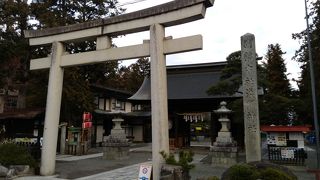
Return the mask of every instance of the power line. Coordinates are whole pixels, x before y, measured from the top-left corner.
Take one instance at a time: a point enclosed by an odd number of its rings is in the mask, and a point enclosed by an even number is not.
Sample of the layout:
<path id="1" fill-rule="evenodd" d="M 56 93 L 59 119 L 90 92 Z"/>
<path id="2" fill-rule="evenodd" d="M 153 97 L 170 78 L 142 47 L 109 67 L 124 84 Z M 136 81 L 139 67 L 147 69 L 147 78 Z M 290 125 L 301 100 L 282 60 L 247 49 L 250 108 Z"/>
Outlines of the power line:
<path id="1" fill-rule="evenodd" d="M 126 2 L 118 5 L 118 7 L 124 6 L 127 5 L 135 4 L 140 2 L 147 1 L 145 0 L 135 0 L 127 2 Z"/>

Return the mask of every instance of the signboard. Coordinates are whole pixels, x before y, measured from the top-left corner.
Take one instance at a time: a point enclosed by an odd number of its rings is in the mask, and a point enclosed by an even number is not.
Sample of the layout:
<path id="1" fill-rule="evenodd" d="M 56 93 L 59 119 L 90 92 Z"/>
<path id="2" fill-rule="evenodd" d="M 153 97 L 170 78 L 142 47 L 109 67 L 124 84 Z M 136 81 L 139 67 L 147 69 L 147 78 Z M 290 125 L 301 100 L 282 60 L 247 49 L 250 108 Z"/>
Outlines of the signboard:
<path id="1" fill-rule="evenodd" d="M 92 116 L 90 112 L 84 112 L 83 115 L 83 122 L 91 121 L 92 120 Z"/>
<path id="2" fill-rule="evenodd" d="M 84 122 L 83 124 L 82 122 L 82 128 L 84 129 L 93 127 L 92 126 L 92 122 Z"/>
<path id="3" fill-rule="evenodd" d="M 196 127 L 196 130 L 201 131 L 202 129 L 202 127 Z"/>
<path id="4" fill-rule="evenodd" d="M 267 138 L 267 144 L 270 145 L 275 145 L 276 144 L 276 140 L 274 135 L 268 135 Z"/>
<path id="5" fill-rule="evenodd" d="M 286 146 L 287 144 L 286 138 L 286 134 L 284 133 L 278 133 L 278 137 L 276 137 L 276 145 L 279 146 Z"/>
<path id="6" fill-rule="evenodd" d="M 139 171 L 139 175 L 138 180 L 150 180 L 151 178 L 152 165 L 140 165 Z"/>
<path id="7" fill-rule="evenodd" d="M 294 150 L 292 149 L 281 149 L 281 157 L 284 158 L 290 159 L 294 159 Z"/>

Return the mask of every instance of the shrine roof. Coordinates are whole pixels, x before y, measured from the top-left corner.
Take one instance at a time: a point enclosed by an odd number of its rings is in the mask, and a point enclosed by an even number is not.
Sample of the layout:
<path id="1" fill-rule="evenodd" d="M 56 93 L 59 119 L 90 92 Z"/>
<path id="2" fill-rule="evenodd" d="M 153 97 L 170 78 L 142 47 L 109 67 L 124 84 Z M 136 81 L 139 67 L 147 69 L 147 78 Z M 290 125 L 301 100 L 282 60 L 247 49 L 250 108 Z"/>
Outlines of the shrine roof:
<path id="1" fill-rule="evenodd" d="M 225 98 L 229 98 L 242 97 L 242 94 L 238 92 L 232 95 L 226 95 L 228 94 L 220 95 L 208 95 L 207 90 L 212 86 L 216 84 L 220 81 L 221 71 L 227 63 L 225 62 L 216 62 L 212 63 L 192 64 L 185 65 L 167 66 L 167 81 L 168 95 L 168 99 L 174 100 L 191 99 L 206 99 Z M 134 95 L 129 98 L 129 100 L 151 100 L 151 95 L 150 78 L 146 77 L 143 83 L 138 91 Z M 258 94 L 264 94 L 260 89 Z"/>
<path id="2" fill-rule="evenodd" d="M 94 93 L 99 94 L 101 94 L 102 98 L 104 96 L 112 97 L 111 96 L 115 98 L 127 98 L 131 96 L 134 93 L 123 90 L 112 88 L 111 88 L 96 84 L 91 84 L 90 87 Z"/>

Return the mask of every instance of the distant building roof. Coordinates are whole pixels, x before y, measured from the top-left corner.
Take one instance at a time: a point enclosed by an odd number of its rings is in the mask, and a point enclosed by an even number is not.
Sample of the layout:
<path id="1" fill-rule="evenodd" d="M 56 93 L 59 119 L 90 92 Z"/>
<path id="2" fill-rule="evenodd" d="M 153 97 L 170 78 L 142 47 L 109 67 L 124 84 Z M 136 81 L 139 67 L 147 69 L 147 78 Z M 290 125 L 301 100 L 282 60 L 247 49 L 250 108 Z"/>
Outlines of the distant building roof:
<path id="1" fill-rule="evenodd" d="M 261 131 L 266 132 L 309 132 L 311 131 L 311 127 L 309 126 L 272 126 L 264 125 L 260 127 Z"/>
<path id="2" fill-rule="evenodd" d="M 167 66 L 167 81 L 168 95 L 168 99 L 174 100 L 181 99 L 204 99 L 223 98 L 238 97 L 242 97 L 242 93 L 236 93 L 232 95 L 208 95 L 207 90 L 212 86 L 216 84 L 220 81 L 221 71 L 227 63 L 225 62 L 217 62 L 213 63 L 192 64 L 184 65 Z M 143 83 L 138 91 L 128 99 L 132 100 L 151 100 L 151 91 L 150 78 L 146 77 Z M 260 91 L 259 94 L 263 94 Z"/>
<path id="3" fill-rule="evenodd" d="M 21 109 L 12 112 L 8 112 L 0 113 L 0 120 L 7 119 L 32 119 L 41 114 L 42 113 L 44 113 L 44 109 L 31 109 L 33 110 L 25 109 Z"/>
<path id="4" fill-rule="evenodd" d="M 132 96 L 132 94 L 134 93 L 123 90 L 116 89 L 107 87 L 100 85 L 95 84 L 91 84 L 90 86 L 94 93 L 101 94 L 101 96 L 105 96 L 117 98 L 123 98 L 125 99 L 131 96 Z"/>

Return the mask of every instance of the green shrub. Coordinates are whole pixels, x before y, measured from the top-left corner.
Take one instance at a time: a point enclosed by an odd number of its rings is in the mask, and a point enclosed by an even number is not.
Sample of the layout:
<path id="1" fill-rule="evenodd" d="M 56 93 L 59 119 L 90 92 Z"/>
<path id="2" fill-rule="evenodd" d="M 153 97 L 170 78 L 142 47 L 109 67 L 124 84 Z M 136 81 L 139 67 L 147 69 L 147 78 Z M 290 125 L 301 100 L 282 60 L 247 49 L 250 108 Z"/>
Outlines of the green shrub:
<path id="1" fill-rule="evenodd" d="M 262 162 L 255 162 L 247 164 L 245 163 L 233 165 L 222 174 L 221 180 L 254 180 L 258 179 L 265 180 L 297 180 L 297 177 L 288 169 L 282 166 L 270 163 Z"/>
<path id="2" fill-rule="evenodd" d="M 264 169 L 266 170 L 261 170 L 261 177 L 263 177 L 263 180 L 292 180 L 296 179 L 290 176 L 284 172 L 280 170 L 272 168 L 268 167 L 270 168 Z"/>
<path id="3" fill-rule="evenodd" d="M 212 177 L 207 177 L 197 178 L 197 180 L 221 180 L 219 178 L 215 176 L 210 176 Z"/>
<path id="4" fill-rule="evenodd" d="M 5 165 L 3 166 L 16 165 L 29 165 L 32 167 L 34 167 L 36 165 L 36 161 L 34 159 L 28 152 L 26 148 L 10 143 L 5 143 L 7 144 L 0 144 L 0 164 Z"/>
<path id="5" fill-rule="evenodd" d="M 191 151 L 180 151 L 179 154 L 179 160 L 177 161 L 174 156 L 174 154 L 168 154 L 163 151 L 160 152 L 160 153 L 165 160 L 167 164 L 168 164 L 174 165 L 181 166 L 184 171 L 188 171 L 196 166 L 192 165 L 194 164 L 190 164 L 193 160 L 194 153 Z"/>
<path id="6" fill-rule="evenodd" d="M 207 178 L 207 180 L 219 180 L 219 178 L 215 176 Z"/>
<path id="7" fill-rule="evenodd" d="M 231 167 L 230 167 L 228 171 L 229 171 L 228 176 L 230 180 L 255 180 L 259 178 L 259 173 L 254 167 L 247 164 L 238 164 Z"/>

